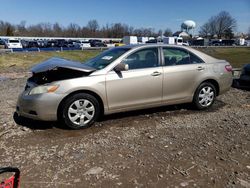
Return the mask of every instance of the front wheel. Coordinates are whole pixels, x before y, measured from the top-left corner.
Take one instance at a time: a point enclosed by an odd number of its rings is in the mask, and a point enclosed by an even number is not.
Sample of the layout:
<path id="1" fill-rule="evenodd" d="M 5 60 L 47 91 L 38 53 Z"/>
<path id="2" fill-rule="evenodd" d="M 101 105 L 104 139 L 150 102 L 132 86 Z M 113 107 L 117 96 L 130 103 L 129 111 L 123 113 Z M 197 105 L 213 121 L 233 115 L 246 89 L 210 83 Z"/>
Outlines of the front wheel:
<path id="1" fill-rule="evenodd" d="M 199 110 L 207 109 L 207 108 L 211 107 L 215 100 L 216 96 L 216 90 L 213 84 L 212 84 L 208 82 L 204 82 L 198 87 L 194 95 L 193 102 L 194 107 Z"/>
<path id="2" fill-rule="evenodd" d="M 81 94 L 76 94 L 68 98 L 64 103 L 62 107 L 62 114 L 61 118 L 66 125 L 70 128 L 74 129 L 78 129 L 90 127 L 98 118 L 100 115 L 100 106 L 98 101 L 96 98 L 89 94 L 83 93 L 79 93 Z"/>

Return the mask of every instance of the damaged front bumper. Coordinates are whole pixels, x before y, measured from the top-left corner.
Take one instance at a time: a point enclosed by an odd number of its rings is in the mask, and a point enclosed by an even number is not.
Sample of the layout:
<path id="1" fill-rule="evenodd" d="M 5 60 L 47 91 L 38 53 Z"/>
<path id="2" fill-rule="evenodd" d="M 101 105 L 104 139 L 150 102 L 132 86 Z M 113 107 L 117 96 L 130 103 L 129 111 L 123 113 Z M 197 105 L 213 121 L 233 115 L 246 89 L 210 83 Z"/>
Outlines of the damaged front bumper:
<path id="1" fill-rule="evenodd" d="M 31 95 L 27 95 L 27 91 L 26 93 L 25 91 L 20 95 L 19 96 L 16 108 L 16 112 L 21 116 L 32 119 L 36 120 L 51 121 L 56 121 L 57 119 L 57 113 L 59 105 L 62 100 L 65 96 L 61 94 L 51 93 L 47 93 Z"/>

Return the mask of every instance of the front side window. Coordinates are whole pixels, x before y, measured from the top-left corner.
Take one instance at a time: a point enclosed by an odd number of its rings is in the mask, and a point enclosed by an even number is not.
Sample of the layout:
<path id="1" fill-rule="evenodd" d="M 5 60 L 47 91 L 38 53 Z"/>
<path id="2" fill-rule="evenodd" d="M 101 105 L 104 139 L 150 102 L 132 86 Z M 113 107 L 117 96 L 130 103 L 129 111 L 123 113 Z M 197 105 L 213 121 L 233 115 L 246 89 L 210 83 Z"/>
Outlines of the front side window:
<path id="1" fill-rule="evenodd" d="M 130 55 L 126 58 L 124 59 L 123 63 L 127 64 L 129 65 L 129 69 L 135 69 L 148 68 L 157 67 L 159 66 L 158 55 L 158 49 L 156 48 L 149 48 L 141 50 L 140 50 Z"/>
<path id="2" fill-rule="evenodd" d="M 106 67 L 107 66 L 122 55 L 123 54 L 129 50 L 131 50 L 128 48 L 113 48 L 111 49 L 106 51 L 97 56 L 92 59 L 91 59 L 84 64 L 90 67 L 97 69 L 95 70 L 100 70 Z"/>

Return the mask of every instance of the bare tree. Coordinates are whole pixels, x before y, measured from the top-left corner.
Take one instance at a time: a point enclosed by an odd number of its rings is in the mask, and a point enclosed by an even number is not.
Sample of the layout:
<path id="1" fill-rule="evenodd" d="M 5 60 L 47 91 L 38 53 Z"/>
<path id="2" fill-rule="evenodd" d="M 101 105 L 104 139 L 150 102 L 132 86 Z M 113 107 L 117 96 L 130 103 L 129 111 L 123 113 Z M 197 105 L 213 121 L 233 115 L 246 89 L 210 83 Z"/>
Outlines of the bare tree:
<path id="1" fill-rule="evenodd" d="M 233 33 L 237 26 L 237 22 L 236 21 L 228 12 L 224 11 L 222 11 L 217 15 L 210 18 L 207 23 L 206 23 L 201 27 L 200 32 L 201 35 L 206 37 L 210 34 L 212 37 L 216 35 L 219 38 L 226 37 L 224 38 L 232 37 Z"/>
<path id="2" fill-rule="evenodd" d="M 90 31 L 95 32 L 99 29 L 99 25 L 97 21 L 98 20 L 90 20 L 87 25 L 87 28 L 91 29 L 90 30 Z"/>
<path id="3" fill-rule="evenodd" d="M 53 35 L 58 37 L 62 37 L 63 35 L 63 27 L 58 24 L 60 23 L 57 23 L 53 24 L 53 29 L 52 27 L 53 33 Z"/>
<path id="4" fill-rule="evenodd" d="M 211 31 L 211 27 L 209 23 L 206 23 L 200 27 L 200 29 L 199 34 L 204 37 L 207 38 L 208 38 L 212 35 Z"/>
<path id="5" fill-rule="evenodd" d="M 169 28 L 165 29 L 165 30 L 163 34 L 164 36 L 169 37 L 173 35 L 172 30 Z"/>
<path id="6" fill-rule="evenodd" d="M 232 32 L 236 27 L 237 22 L 236 21 L 228 12 L 224 11 L 223 11 L 216 16 L 216 21 L 217 25 L 216 26 L 216 30 L 218 38 L 220 38 L 224 35 L 225 37 L 225 33 L 231 31 L 232 34 Z"/>

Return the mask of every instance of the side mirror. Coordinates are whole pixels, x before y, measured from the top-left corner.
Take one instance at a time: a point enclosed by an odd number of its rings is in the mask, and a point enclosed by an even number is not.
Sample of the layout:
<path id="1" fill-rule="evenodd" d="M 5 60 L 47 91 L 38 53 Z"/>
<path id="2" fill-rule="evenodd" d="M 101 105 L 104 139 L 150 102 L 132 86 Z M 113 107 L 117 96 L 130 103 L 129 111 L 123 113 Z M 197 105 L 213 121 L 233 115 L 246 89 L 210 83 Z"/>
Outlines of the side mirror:
<path id="1" fill-rule="evenodd" d="M 129 70 L 129 65 L 124 63 L 119 63 L 119 64 L 115 66 L 114 70 L 117 72 L 125 71 Z"/>

